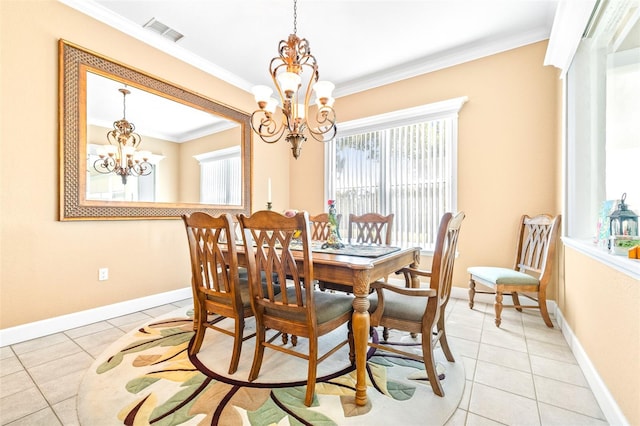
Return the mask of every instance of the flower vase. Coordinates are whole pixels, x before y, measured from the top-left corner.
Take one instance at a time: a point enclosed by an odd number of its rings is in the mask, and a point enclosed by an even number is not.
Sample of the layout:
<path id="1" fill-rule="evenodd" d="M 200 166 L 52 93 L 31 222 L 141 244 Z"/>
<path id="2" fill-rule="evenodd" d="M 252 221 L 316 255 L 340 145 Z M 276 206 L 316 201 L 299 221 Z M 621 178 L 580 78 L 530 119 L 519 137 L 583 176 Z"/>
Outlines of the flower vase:
<path id="1" fill-rule="evenodd" d="M 329 200 L 329 210 L 328 215 L 330 232 L 326 241 L 321 248 L 330 248 L 339 249 L 345 247 L 341 240 L 338 227 L 336 207 L 335 206 L 335 200 Z"/>

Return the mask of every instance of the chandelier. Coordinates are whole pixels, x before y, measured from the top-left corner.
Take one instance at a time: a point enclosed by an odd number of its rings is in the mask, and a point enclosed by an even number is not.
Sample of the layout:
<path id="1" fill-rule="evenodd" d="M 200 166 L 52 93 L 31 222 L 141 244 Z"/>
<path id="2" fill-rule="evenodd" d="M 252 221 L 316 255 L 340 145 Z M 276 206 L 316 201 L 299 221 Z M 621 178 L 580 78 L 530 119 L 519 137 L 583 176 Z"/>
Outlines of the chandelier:
<path id="1" fill-rule="evenodd" d="M 311 53 L 308 40 L 297 37 L 297 2 L 294 0 L 294 28 L 288 39 L 279 41 L 279 56 L 272 59 L 270 65 L 270 73 L 280 98 L 282 115 L 280 125 L 275 113 L 279 101 L 272 97 L 273 90 L 267 86 L 255 86 L 252 90 L 259 109 L 253 112 L 251 118 L 251 126 L 265 143 L 276 143 L 286 133 L 285 140 L 290 143 L 294 158 L 299 157 L 307 133 L 319 141 L 330 141 L 335 137 L 337 130 L 335 112 L 333 108 L 334 100 L 332 94 L 335 85 L 328 81 L 319 81 L 319 75 L 317 61 Z M 315 92 L 315 103 L 317 108 L 313 120 L 309 121 L 309 107 L 312 92 Z M 309 72 L 303 76 L 305 68 Z"/>
<path id="2" fill-rule="evenodd" d="M 120 88 L 119 90 L 123 95 L 123 119 L 113 122 L 114 129 L 109 131 L 107 134 L 108 145 L 103 146 L 103 150 L 98 153 L 99 159 L 94 162 L 94 169 L 98 172 L 102 174 L 114 173 L 120 176 L 123 184 L 127 184 L 127 176 L 144 176 L 149 175 L 152 171 L 152 167 L 148 160 L 151 154 L 149 151 L 137 151 L 141 141 L 141 136 L 134 132 L 135 128 L 134 124 L 126 120 L 126 96 L 132 92 L 125 88 Z"/>

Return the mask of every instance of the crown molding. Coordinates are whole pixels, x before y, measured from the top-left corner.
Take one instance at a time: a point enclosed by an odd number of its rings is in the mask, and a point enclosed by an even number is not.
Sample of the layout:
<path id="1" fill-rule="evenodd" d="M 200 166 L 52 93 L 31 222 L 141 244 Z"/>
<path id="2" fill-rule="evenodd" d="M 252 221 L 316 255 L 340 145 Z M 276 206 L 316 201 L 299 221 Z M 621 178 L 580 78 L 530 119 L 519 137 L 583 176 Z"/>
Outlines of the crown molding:
<path id="1" fill-rule="evenodd" d="M 448 51 L 441 52 L 373 74 L 355 79 L 337 86 L 334 94 L 336 98 L 382 86 L 468 62 L 548 39 L 548 32 L 544 27 L 522 34 L 502 37 L 498 39 L 479 40 L 464 46 Z"/>
<path id="2" fill-rule="evenodd" d="M 561 0 L 558 4 L 552 27 L 548 46 L 544 61 L 544 65 L 551 65 L 561 69 L 561 77 L 564 77 L 573 59 L 586 27 L 587 27 L 595 7 L 597 7 L 597 0 L 570 1 L 568 0 Z"/>
<path id="3" fill-rule="evenodd" d="M 155 33 L 147 30 L 131 21 L 124 19 L 106 8 L 92 1 L 80 0 L 57 0 L 60 2 L 105 24 L 180 60 L 214 76 L 232 85 L 249 92 L 252 84 L 225 69 L 190 52 L 175 43 L 170 41 Z"/>
<path id="4" fill-rule="evenodd" d="M 502 37 L 476 41 L 467 45 L 452 50 L 440 52 L 380 72 L 362 76 L 344 83 L 337 84 L 333 97 L 338 98 L 400 81 L 492 55 L 548 39 L 548 30 L 542 27 L 523 34 L 502 36 Z M 215 64 L 189 52 L 177 44 L 170 42 L 159 35 L 148 31 L 132 22 L 124 19 L 106 8 L 92 1 L 80 0 L 57 0 L 60 2 L 170 55 L 210 74 L 249 93 L 253 84 Z"/>

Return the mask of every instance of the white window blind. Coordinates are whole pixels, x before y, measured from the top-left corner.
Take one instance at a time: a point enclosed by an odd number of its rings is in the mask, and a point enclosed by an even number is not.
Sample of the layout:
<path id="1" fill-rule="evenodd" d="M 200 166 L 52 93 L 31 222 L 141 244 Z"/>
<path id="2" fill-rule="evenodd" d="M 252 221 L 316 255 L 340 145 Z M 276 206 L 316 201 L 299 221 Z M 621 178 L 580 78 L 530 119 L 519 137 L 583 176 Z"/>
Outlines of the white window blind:
<path id="1" fill-rule="evenodd" d="M 440 218 L 446 212 L 456 210 L 457 113 L 467 98 L 458 98 L 452 100 L 396 112 L 349 123 L 343 123 L 340 135 L 327 147 L 327 198 L 336 199 L 338 211 L 343 215 L 341 234 L 345 236 L 349 213 L 360 214 L 371 212 L 395 215 L 392 233 L 392 244 L 404 247 L 419 246 L 426 251 L 433 250 Z"/>
<path id="2" fill-rule="evenodd" d="M 242 169 L 239 147 L 232 147 L 194 156 L 200 162 L 200 202 L 207 204 L 241 205 L 242 183 L 241 175 Z"/>

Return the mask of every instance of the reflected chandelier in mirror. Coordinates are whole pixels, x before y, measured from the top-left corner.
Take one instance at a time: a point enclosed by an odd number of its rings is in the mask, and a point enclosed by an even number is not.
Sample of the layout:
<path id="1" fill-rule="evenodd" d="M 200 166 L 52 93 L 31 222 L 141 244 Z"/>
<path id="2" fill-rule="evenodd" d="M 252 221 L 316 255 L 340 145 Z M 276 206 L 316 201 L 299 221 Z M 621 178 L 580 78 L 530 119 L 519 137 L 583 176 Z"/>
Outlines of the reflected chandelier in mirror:
<path id="1" fill-rule="evenodd" d="M 176 219 L 183 214 L 202 210 L 211 213 L 249 214 L 251 210 L 251 132 L 249 115 L 85 49 L 64 40 L 59 40 L 60 67 L 59 72 L 60 94 L 59 116 L 60 122 L 60 220 Z M 126 180 L 116 173 L 102 173 L 93 166 L 116 154 L 107 137 L 125 107 L 128 115 L 135 117 L 136 131 L 144 139 L 139 148 L 153 171 L 143 176 L 127 175 Z M 180 128 L 189 125 L 189 132 Z"/>

